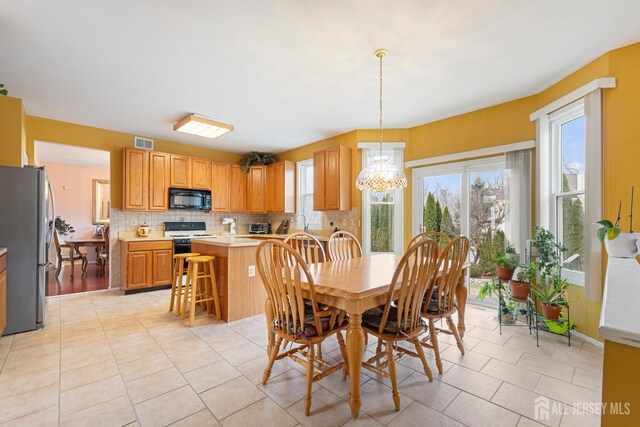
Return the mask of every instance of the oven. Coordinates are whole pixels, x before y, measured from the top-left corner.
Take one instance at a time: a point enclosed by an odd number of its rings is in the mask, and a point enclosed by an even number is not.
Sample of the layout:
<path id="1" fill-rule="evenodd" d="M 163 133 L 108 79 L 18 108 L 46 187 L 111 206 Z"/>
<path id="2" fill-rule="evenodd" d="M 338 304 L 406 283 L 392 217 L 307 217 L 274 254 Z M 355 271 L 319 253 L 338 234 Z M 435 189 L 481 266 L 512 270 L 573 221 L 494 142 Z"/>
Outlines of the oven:
<path id="1" fill-rule="evenodd" d="M 174 254 L 178 254 L 187 253 L 191 252 L 191 242 L 189 238 L 185 238 L 177 237 L 175 238 L 174 239 Z"/>

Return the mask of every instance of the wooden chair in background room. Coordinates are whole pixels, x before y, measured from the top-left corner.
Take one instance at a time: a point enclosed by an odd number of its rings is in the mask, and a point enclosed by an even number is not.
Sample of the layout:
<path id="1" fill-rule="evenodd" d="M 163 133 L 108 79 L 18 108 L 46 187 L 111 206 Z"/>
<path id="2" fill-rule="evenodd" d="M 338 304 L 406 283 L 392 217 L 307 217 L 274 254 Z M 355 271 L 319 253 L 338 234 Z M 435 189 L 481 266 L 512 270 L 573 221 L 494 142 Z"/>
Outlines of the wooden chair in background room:
<path id="1" fill-rule="evenodd" d="M 275 361 L 288 357 L 306 367 L 306 391 L 304 399 L 305 416 L 310 414 L 312 383 L 317 381 L 342 368 L 344 379 L 346 375 L 347 363 L 347 353 L 342 332 L 349 324 L 335 311 L 322 311 L 318 309 L 313 279 L 306 264 L 302 258 L 291 246 L 276 240 L 262 241 L 257 250 L 257 268 L 267 293 L 270 313 L 266 317 L 277 337 L 275 343 L 269 352 L 269 360 L 263 375 L 262 384 L 267 385 Z M 315 357 L 315 347 L 333 334 L 336 334 L 344 360 L 333 365 Z M 309 290 L 306 296 L 312 303 L 311 313 L 306 312 L 303 300 L 302 279 L 303 274 Z M 282 352 L 280 350 L 284 341 Z"/>
<path id="2" fill-rule="evenodd" d="M 407 248 L 411 247 L 413 244 L 423 239 L 431 239 L 436 241 L 440 252 L 445 249 L 451 239 L 451 237 L 443 233 L 435 231 L 426 231 L 428 232 L 423 232 L 413 237 L 409 244 Z"/>
<path id="3" fill-rule="evenodd" d="M 376 354 L 362 364 L 363 367 L 376 373 L 391 378 L 393 398 L 396 410 L 400 410 L 400 400 L 397 383 L 395 361 L 406 354 L 420 359 L 425 373 L 431 382 L 434 378 L 428 364 L 419 337 L 424 331 L 421 315 L 422 302 L 426 294 L 430 293 L 434 285 L 434 278 L 438 270 L 439 261 L 437 244 L 434 240 L 422 239 L 409 248 L 400 261 L 395 271 L 388 291 L 385 305 L 366 311 L 363 316 L 362 326 L 366 333 L 378 337 L 378 344 Z M 415 352 L 397 344 L 404 341 L 409 341 L 415 348 Z"/>
<path id="4" fill-rule="evenodd" d="M 60 242 L 58 231 L 54 228 L 54 242 L 57 254 L 57 268 L 55 278 L 58 279 L 62 268 L 63 262 L 71 262 L 72 271 L 75 266 L 75 261 L 80 259 L 83 275 L 87 273 L 86 272 L 88 261 L 86 255 L 78 250 L 72 251 L 72 248 Z M 68 249 L 68 253 L 66 254 L 63 253 L 63 248 Z M 73 270 L 71 276 L 73 279 Z"/>
<path id="5" fill-rule="evenodd" d="M 360 243 L 354 235 L 346 231 L 337 231 L 328 238 L 327 250 L 329 254 L 329 259 L 332 261 L 362 257 L 363 253 L 362 248 Z"/>
<path id="6" fill-rule="evenodd" d="M 106 275 L 106 269 L 109 264 L 110 244 L 109 229 L 108 225 L 103 228 L 102 236 L 105 242 L 103 246 L 99 248 L 98 256 L 98 260 L 100 269 L 100 275 Z"/>
<path id="7" fill-rule="evenodd" d="M 321 242 L 314 236 L 305 232 L 297 232 L 289 235 L 284 241 L 284 242 L 293 248 L 302 258 L 305 262 L 307 264 L 321 263 L 327 261 L 324 248 Z"/>
<path id="8" fill-rule="evenodd" d="M 438 332 L 452 334 L 460 351 L 464 356 L 464 347 L 452 316 L 457 310 L 455 299 L 455 293 L 459 278 L 463 271 L 463 267 L 467 259 L 469 247 L 469 240 L 462 235 L 451 240 L 439 256 L 441 272 L 435 281 L 434 291 L 429 298 L 425 298 L 422 308 L 422 317 L 428 321 L 428 336 L 421 341 L 423 346 L 433 349 L 439 373 L 443 373 L 442 364 L 437 336 Z M 446 320 L 449 330 L 436 328 L 435 320 Z"/>

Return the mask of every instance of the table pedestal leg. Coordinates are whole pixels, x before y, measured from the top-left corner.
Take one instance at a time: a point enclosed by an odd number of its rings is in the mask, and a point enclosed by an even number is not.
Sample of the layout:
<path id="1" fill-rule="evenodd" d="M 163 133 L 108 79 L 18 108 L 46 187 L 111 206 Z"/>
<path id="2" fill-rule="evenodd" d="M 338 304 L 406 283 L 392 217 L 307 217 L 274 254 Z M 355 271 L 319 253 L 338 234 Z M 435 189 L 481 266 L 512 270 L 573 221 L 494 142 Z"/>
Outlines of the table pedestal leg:
<path id="1" fill-rule="evenodd" d="M 351 414 L 353 418 L 357 418 L 361 407 L 360 386 L 360 380 L 361 366 L 363 355 L 365 340 L 365 335 L 361 325 L 362 318 L 362 314 L 350 314 L 349 320 L 349 324 L 346 335 L 346 342 L 350 381 L 350 394 L 349 401 L 351 409 Z"/>
<path id="2" fill-rule="evenodd" d="M 275 333 L 274 335 L 273 328 L 274 316 L 269 298 L 266 298 L 265 303 L 265 313 L 268 338 L 267 353 L 269 353 L 273 347 L 275 338 Z"/>
<path id="3" fill-rule="evenodd" d="M 467 300 L 467 296 L 466 279 L 467 269 L 464 269 L 458 281 L 456 289 L 456 301 L 458 309 L 458 330 L 460 338 L 464 337 L 465 331 L 465 322 L 464 318 L 465 314 Z"/>

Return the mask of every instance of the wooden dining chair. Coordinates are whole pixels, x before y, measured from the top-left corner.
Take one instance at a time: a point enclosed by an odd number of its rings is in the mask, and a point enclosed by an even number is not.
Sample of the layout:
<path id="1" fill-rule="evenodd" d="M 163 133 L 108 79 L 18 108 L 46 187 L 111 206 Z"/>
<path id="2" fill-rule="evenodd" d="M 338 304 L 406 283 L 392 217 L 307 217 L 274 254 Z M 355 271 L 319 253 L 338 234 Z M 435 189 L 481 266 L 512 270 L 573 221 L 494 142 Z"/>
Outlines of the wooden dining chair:
<path id="1" fill-rule="evenodd" d="M 368 311 L 364 313 L 362 323 L 363 328 L 367 334 L 372 334 L 378 338 L 378 344 L 376 354 L 363 363 L 363 367 L 382 376 L 390 377 L 394 402 L 396 410 L 401 409 L 396 376 L 395 360 L 405 355 L 409 355 L 420 359 L 425 373 L 431 382 L 434 378 L 428 364 L 419 337 L 423 333 L 424 329 L 421 318 L 421 309 L 424 296 L 430 292 L 434 285 L 434 277 L 438 270 L 439 261 L 437 243 L 429 239 L 422 239 L 409 248 L 400 261 L 394 273 L 386 299 L 386 304 Z M 415 352 L 397 344 L 404 341 L 409 341 L 415 348 Z"/>
<path id="2" fill-rule="evenodd" d="M 63 243 L 61 243 L 57 229 L 54 226 L 54 242 L 57 254 L 57 268 L 55 276 L 56 280 L 59 276 L 62 268 L 63 262 L 70 262 L 72 269 L 75 267 L 75 261 L 80 259 L 81 263 L 81 267 L 84 275 L 86 272 L 88 261 L 86 255 L 77 249 L 73 251 L 71 246 L 66 245 Z M 63 253 L 63 249 L 68 249 L 68 253 Z M 73 277 L 73 270 L 72 272 L 72 279 Z"/>
<path id="3" fill-rule="evenodd" d="M 326 261 L 326 254 L 322 243 L 314 236 L 305 232 L 297 232 L 289 235 L 283 242 L 287 244 L 293 248 L 302 258 L 307 264 L 321 263 Z"/>
<path id="4" fill-rule="evenodd" d="M 347 366 L 347 354 L 342 332 L 347 326 L 346 320 L 335 311 L 322 311 L 318 309 L 313 279 L 307 265 L 299 254 L 290 245 L 274 240 L 262 241 L 257 250 L 257 268 L 267 293 L 270 313 L 267 317 L 277 338 L 269 353 L 269 360 L 263 375 L 262 384 L 267 384 L 275 361 L 288 357 L 306 367 L 306 391 L 304 401 L 305 414 L 309 416 L 311 405 L 311 394 L 313 382 L 317 381 L 342 368 L 344 379 Z M 315 357 L 315 346 L 335 334 L 344 360 L 332 365 Z M 304 298 L 312 301 L 311 314 L 305 309 Z M 306 282 L 307 293 L 303 292 L 303 275 Z M 284 348 L 279 351 L 284 341 Z"/>
<path id="5" fill-rule="evenodd" d="M 445 249 L 451 239 L 451 237 L 443 233 L 435 231 L 426 231 L 428 232 L 423 232 L 413 237 L 409 244 L 407 248 L 411 247 L 413 244 L 423 239 L 431 239 L 437 242 L 439 251 L 441 251 Z"/>
<path id="6" fill-rule="evenodd" d="M 430 298 L 425 298 L 422 308 L 422 317 L 428 322 L 428 336 L 421 341 L 422 345 L 428 348 L 432 348 L 435 354 L 436 363 L 439 373 L 443 373 L 442 363 L 440 355 L 437 334 L 442 333 L 452 334 L 461 353 L 464 354 L 464 346 L 461 340 L 452 316 L 457 310 L 455 299 L 455 293 L 458 282 L 468 255 L 469 241 L 464 235 L 452 239 L 440 254 L 439 261 L 442 271 L 434 281 L 435 286 Z M 442 329 L 435 326 L 435 320 L 441 320 L 446 319 L 449 330 Z"/>
<path id="7" fill-rule="evenodd" d="M 363 253 L 361 244 L 354 235 L 346 231 L 337 231 L 330 236 L 328 240 L 327 247 L 330 261 L 334 261 L 353 258 L 362 257 Z"/>
<path id="8" fill-rule="evenodd" d="M 109 264 L 110 245 L 109 228 L 110 228 L 107 224 L 103 229 L 102 235 L 104 240 L 104 245 L 100 247 L 98 254 L 98 259 L 100 266 L 100 275 L 106 275 L 106 270 Z"/>

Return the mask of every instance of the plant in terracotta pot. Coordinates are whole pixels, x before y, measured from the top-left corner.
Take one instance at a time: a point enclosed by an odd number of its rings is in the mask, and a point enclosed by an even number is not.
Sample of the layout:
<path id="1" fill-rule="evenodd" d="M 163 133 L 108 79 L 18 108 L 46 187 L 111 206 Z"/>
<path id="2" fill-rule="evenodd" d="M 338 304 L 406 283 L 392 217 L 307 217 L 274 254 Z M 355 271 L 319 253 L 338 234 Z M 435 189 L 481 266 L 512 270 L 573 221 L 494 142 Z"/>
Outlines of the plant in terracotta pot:
<path id="1" fill-rule="evenodd" d="M 496 271 L 499 279 L 503 281 L 511 280 L 515 271 L 519 264 L 519 257 L 515 258 L 511 257 L 507 254 L 503 252 L 498 255 L 495 260 L 496 267 Z"/>
<path id="2" fill-rule="evenodd" d="M 516 275 L 516 280 L 509 280 L 509 284 L 511 291 L 511 296 L 516 299 L 522 300 L 526 300 L 528 298 L 531 288 L 533 282 L 536 277 L 537 267 L 535 263 L 531 262 L 521 271 Z"/>
<path id="3" fill-rule="evenodd" d="M 562 307 L 567 305 L 566 296 L 566 291 L 569 285 L 564 279 L 558 279 L 560 280 L 555 280 L 548 284 L 538 284 L 533 286 L 533 290 L 536 295 L 538 301 L 540 301 L 542 306 L 542 312 L 545 318 L 556 322 L 559 319 Z"/>

